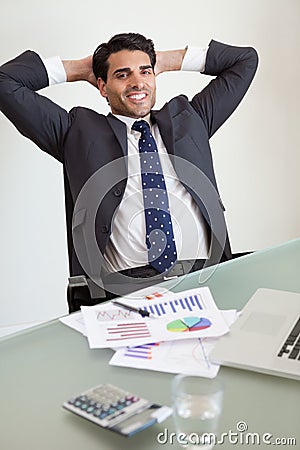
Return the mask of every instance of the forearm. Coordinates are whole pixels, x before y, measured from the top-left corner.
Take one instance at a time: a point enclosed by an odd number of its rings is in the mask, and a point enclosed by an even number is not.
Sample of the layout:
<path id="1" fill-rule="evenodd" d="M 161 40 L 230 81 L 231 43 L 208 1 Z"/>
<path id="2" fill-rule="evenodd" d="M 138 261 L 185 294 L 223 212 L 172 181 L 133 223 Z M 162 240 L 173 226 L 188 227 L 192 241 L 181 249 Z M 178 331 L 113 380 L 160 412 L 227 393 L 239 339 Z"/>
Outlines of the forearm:
<path id="1" fill-rule="evenodd" d="M 186 53 L 186 49 L 177 49 L 179 50 L 161 51 L 156 52 L 156 59 L 155 74 L 157 75 L 160 73 L 168 71 L 177 71 L 181 69 L 182 64 L 184 57 Z"/>
<path id="2" fill-rule="evenodd" d="M 92 56 L 90 56 L 77 60 L 64 60 L 62 61 L 66 74 L 66 79 L 68 82 L 81 81 L 86 81 L 90 83 L 95 86 L 97 85 L 95 77 L 93 72 L 92 65 Z"/>
<path id="3" fill-rule="evenodd" d="M 195 71 L 200 73 L 204 71 L 207 51 L 207 48 L 204 48 L 187 46 L 184 49 L 159 52 L 156 53 L 157 57 L 157 63 L 155 69 L 155 74 L 157 75 L 160 73 L 167 71 L 176 71 L 180 70 L 185 71 Z"/>

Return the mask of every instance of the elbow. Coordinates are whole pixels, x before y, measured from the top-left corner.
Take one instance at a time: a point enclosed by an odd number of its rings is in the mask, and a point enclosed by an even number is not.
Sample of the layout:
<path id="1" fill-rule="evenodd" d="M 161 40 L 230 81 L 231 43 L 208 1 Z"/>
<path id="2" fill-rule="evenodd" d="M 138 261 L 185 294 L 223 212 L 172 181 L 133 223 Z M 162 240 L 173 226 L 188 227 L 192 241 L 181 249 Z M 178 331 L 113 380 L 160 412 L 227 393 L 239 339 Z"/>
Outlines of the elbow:
<path id="1" fill-rule="evenodd" d="M 250 62 L 251 60 L 251 64 L 254 70 L 255 71 L 256 71 L 258 66 L 259 60 L 259 58 L 257 50 L 253 47 L 248 47 L 248 57 Z"/>
<path id="2" fill-rule="evenodd" d="M 4 100 L 5 94 L 4 96 L 5 89 L 4 80 L 4 76 L 2 72 L 0 67 L 0 111 L 2 111 L 2 105 Z"/>
<path id="3" fill-rule="evenodd" d="M 7 102 L 7 101 L 11 95 L 11 90 L 9 87 L 9 83 L 7 82 L 7 78 L 5 74 L 0 68 L 0 111 L 2 111 L 5 106 Z"/>

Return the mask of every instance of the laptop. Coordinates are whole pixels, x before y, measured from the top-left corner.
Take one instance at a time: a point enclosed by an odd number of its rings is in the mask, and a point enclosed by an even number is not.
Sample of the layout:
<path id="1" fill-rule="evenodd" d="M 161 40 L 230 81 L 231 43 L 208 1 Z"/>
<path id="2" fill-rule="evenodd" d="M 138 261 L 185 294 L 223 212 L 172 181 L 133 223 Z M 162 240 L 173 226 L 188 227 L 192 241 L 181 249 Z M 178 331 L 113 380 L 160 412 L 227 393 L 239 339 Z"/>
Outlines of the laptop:
<path id="1" fill-rule="evenodd" d="M 259 288 L 250 299 L 243 309 L 237 321 L 232 325 L 228 334 L 220 338 L 210 355 L 211 361 L 222 365 L 255 371 L 289 378 L 300 379 L 300 293 L 296 293 L 263 288 Z"/>

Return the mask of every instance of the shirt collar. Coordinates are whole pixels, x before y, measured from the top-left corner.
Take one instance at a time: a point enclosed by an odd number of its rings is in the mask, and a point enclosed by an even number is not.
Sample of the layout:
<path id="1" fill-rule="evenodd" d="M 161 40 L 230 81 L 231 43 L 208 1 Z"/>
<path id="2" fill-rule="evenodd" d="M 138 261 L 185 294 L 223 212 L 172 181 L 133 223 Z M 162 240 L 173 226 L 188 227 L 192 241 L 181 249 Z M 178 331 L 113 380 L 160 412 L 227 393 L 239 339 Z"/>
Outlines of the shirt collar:
<path id="1" fill-rule="evenodd" d="M 127 130 L 128 132 L 132 132 L 132 126 L 135 121 L 140 120 L 145 120 L 149 125 L 151 128 L 151 124 L 150 113 L 144 117 L 137 119 L 126 116 L 114 114 L 113 113 L 114 117 L 115 117 L 121 121 L 127 126 Z"/>

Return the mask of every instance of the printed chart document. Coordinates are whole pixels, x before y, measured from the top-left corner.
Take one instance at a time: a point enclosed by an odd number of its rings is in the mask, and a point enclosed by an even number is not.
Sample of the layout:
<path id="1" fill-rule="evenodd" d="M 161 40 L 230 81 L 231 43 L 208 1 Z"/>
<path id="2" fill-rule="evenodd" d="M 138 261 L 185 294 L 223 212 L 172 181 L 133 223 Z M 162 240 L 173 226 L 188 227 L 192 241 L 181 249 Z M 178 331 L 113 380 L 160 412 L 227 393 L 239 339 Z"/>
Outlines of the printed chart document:
<path id="1" fill-rule="evenodd" d="M 59 318 L 59 321 L 73 329 L 81 333 L 85 336 L 86 336 L 86 332 L 84 320 L 83 316 L 81 311 L 78 311 L 69 315 Z"/>
<path id="2" fill-rule="evenodd" d="M 150 291 L 149 288 L 142 289 L 126 296 L 126 300 L 143 300 L 144 302 L 150 300 L 157 300 L 162 298 L 166 294 L 170 292 L 166 289 L 162 287 L 158 286 L 154 292 L 152 287 Z M 83 315 L 81 311 L 79 311 L 59 318 L 60 322 L 81 333 L 86 337 L 86 330 Z M 119 318 L 122 319 L 127 313 L 123 310 L 114 307 L 111 317 L 110 314 L 112 303 L 106 303 L 102 313 L 104 318 L 113 320 L 116 318 L 116 314 L 119 314 Z"/>
<path id="3" fill-rule="evenodd" d="M 185 340 L 196 338 L 218 337 L 228 332 L 229 328 L 221 312 L 216 306 L 209 289 L 205 287 L 190 290 L 176 294 L 172 293 L 166 294 L 158 300 L 134 300 L 123 297 L 122 302 L 141 308 L 149 312 L 153 317 L 142 317 L 135 312 L 126 310 L 110 303 L 81 308 L 83 316 L 90 348 L 98 348 L 134 346 L 155 342 Z"/>
<path id="4" fill-rule="evenodd" d="M 119 349 L 115 352 L 110 361 L 111 366 L 112 365 L 173 373 L 181 373 L 190 375 L 194 375 L 212 378 L 216 376 L 219 370 L 219 365 L 211 363 L 209 355 L 219 338 L 196 338 L 198 339 L 180 340 L 165 342 L 151 343 L 133 347 L 127 347 Z M 237 314 L 236 310 L 230 310 L 226 311 L 222 311 L 222 314 L 228 326 L 229 326 L 236 320 Z"/>

